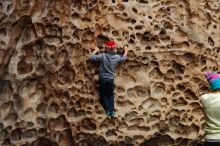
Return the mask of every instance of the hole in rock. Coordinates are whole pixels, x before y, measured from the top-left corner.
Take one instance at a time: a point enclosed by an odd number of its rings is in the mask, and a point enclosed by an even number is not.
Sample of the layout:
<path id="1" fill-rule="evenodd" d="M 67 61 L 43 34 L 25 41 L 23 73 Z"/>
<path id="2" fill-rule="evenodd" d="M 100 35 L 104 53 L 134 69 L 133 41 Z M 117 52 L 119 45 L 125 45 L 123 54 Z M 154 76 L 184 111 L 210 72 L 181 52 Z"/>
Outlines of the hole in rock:
<path id="1" fill-rule="evenodd" d="M 134 89 L 132 88 L 130 89 L 128 89 L 127 92 L 128 97 L 133 98 L 137 97 L 136 96 L 136 93 Z"/>
<path id="2" fill-rule="evenodd" d="M 55 118 L 51 118 L 48 123 L 49 129 L 58 131 L 62 130 L 67 127 L 68 127 L 68 123 L 69 124 L 66 120 L 65 116 L 64 115 L 60 115 L 60 116 L 54 119 Z"/>
<path id="3" fill-rule="evenodd" d="M 4 119 L 5 123 L 10 124 L 12 124 L 16 122 L 18 117 L 15 113 L 11 113 L 7 115 Z"/>
<path id="4" fill-rule="evenodd" d="M 125 100 L 117 100 L 116 102 L 119 107 L 130 106 L 134 106 L 134 105 L 131 101 L 127 100 L 123 101 Z"/>
<path id="5" fill-rule="evenodd" d="M 174 79 L 169 78 L 165 77 L 164 76 L 164 80 L 163 78 L 164 82 L 174 83 Z"/>
<path id="6" fill-rule="evenodd" d="M 111 33 L 115 36 L 118 36 L 119 34 L 119 32 L 118 31 L 114 31 Z"/>
<path id="7" fill-rule="evenodd" d="M 94 32 L 90 31 L 92 30 L 86 29 L 88 30 L 84 30 L 83 39 L 84 40 L 93 40 L 94 36 Z"/>
<path id="8" fill-rule="evenodd" d="M 110 127 L 114 127 L 115 126 L 115 122 L 108 118 L 107 118 L 100 124 L 104 124 L 107 125 L 110 129 Z"/>
<path id="9" fill-rule="evenodd" d="M 165 29 L 169 29 L 172 30 L 173 28 L 172 24 L 170 22 L 166 21 L 165 21 L 163 25 L 164 30 Z"/>
<path id="10" fill-rule="evenodd" d="M 43 136 L 47 134 L 47 128 L 40 128 L 38 131 L 38 136 Z"/>
<path id="11" fill-rule="evenodd" d="M 129 121 L 133 119 L 136 119 L 138 115 L 138 113 L 134 111 L 133 111 L 129 113 L 126 113 L 125 118 L 126 121 Z"/>
<path id="12" fill-rule="evenodd" d="M 102 35 L 98 35 L 96 39 L 97 45 L 99 48 L 102 48 L 105 41 L 108 41 L 110 39 L 107 37 Z"/>
<path id="13" fill-rule="evenodd" d="M 49 35 L 53 35 L 54 36 L 62 34 L 61 33 L 61 29 L 57 28 L 59 27 L 55 25 L 47 25 L 45 29 L 46 34 Z"/>
<path id="14" fill-rule="evenodd" d="M 8 131 L 4 129 L 0 131 L 0 140 L 2 141 L 6 139 L 9 135 Z"/>
<path id="15" fill-rule="evenodd" d="M 135 41 L 132 39 L 130 39 L 129 42 L 129 44 L 134 44 Z"/>
<path id="16" fill-rule="evenodd" d="M 68 110 L 67 115 L 69 117 L 76 117 L 77 115 L 77 111 L 73 108 L 72 108 Z"/>
<path id="17" fill-rule="evenodd" d="M 159 83 L 155 83 L 152 90 L 153 90 L 151 96 L 156 98 L 160 98 L 164 96 L 165 94 L 165 84 L 162 82 L 157 82 Z"/>
<path id="18" fill-rule="evenodd" d="M 66 66 L 67 67 L 63 67 L 58 73 L 59 81 L 63 84 L 65 84 L 73 82 L 74 79 L 76 75 L 74 70 L 73 69 Z"/>
<path id="19" fill-rule="evenodd" d="M 132 8 L 132 10 L 134 13 L 138 13 L 137 9 L 136 8 Z"/>
<path id="20" fill-rule="evenodd" d="M 172 105 L 175 106 L 186 106 L 188 104 L 186 100 L 182 97 L 179 97 L 179 99 L 173 99 L 172 101 Z"/>
<path id="21" fill-rule="evenodd" d="M 33 142 L 33 146 L 54 146 L 52 142 L 48 139 L 46 138 L 41 137 L 39 138 L 35 141 Z"/>
<path id="22" fill-rule="evenodd" d="M 29 129 L 25 131 L 22 135 L 22 137 L 27 138 L 35 138 L 37 135 L 37 131 L 34 129 Z"/>
<path id="23" fill-rule="evenodd" d="M 141 39 L 142 35 L 141 33 L 136 33 L 136 37 L 139 41 Z"/>
<path id="24" fill-rule="evenodd" d="M 184 92 L 186 99 L 193 100 L 197 100 L 198 98 L 194 92 L 189 89 L 188 89 Z"/>
<path id="25" fill-rule="evenodd" d="M 33 127 L 34 125 L 35 124 L 31 122 L 27 122 L 27 127 Z"/>
<path id="26" fill-rule="evenodd" d="M 160 34 L 159 32 L 160 37 L 164 37 L 166 34 L 166 30 L 165 29 L 161 29 Z"/>
<path id="27" fill-rule="evenodd" d="M 38 76 L 42 76 L 45 72 L 45 68 L 43 64 L 38 64 L 36 71 L 36 73 Z"/>
<path id="28" fill-rule="evenodd" d="M 135 86 L 135 88 L 137 95 L 137 96 L 142 97 L 148 97 L 150 94 L 150 90 L 148 88 L 142 87 L 137 86 L 136 88 Z"/>
<path id="29" fill-rule="evenodd" d="M 188 52 L 186 54 L 185 52 L 183 56 L 185 61 L 187 62 L 191 62 L 196 61 L 196 59 L 195 54 Z"/>
<path id="30" fill-rule="evenodd" d="M 155 31 L 160 30 L 160 29 L 159 25 L 154 25 L 154 29 Z"/>
<path id="31" fill-rule="evenodd" d="M 136 27 L 135 25 L 135 30 L 142 30 L 143 26 L 144 25 L 137 25 Z"/>
<path id="32" fill-rule="evenodd" d="M 133 19 L 131 21 L 132 24 L 135 24 L 137 22 L 135 21 L 137 20 Z"/>
<path id="33" fill-rule="evenodd" d="M 123 87 L 119 86 L 118 86 L 116 90 L 117 90 L 118 93 L 124 93 L 125 91 L 125 89 Z"/>
<path id="34" fill-rule="evenodd" d="M 82 128 L 83 128 L 87 130 L 96 130 L 96 125 L 94 121 L 93 120 L 93 119 L 86 118 L 82 120 L 80 124 Z"/>
<path id="35" fill-rule="evenodd" d="M 34 49 L 33 51 L 33 47 L 31 45 L 27 45 L 22 48 L 22 49 L 27 57 L 32 56 L 34 55 L 35 51 Z"/>
<path id="36" fill-rule="evenodd" d="M 11 135 L 11 140 L 16 140 L 14 141 L 19 140 L 21 139 L 21 135 L 22 133 L 21 129 L 16 129 L 12 131 L 10 137 Z"/>
<path id="37" fill-rule="evenodd" d="M 59 108 L 58 104 L 54 103 L 51 103 L 49 107 L 48 108 L 48 112 L 53 113 L 59 113 L 60 108 Z"/>
<path id="38" fill-rule="evenodd" d="M 150 115 L 147 122 L 150 124 L 151 123 L 158 123 L 160 120 L 160 116 L 158 115 Z"/>
<path id="39" fill-rule="evenodd" d="M 38 126 L 42 127 L 45 126 L 46 122 L 46 120 L 40 117 L 39 116 L 36 120 Z"/>
<path id="40" fill-rule="evenodd" d="M 147 46 L 146 45 L 145 50 L 151 50 L 151 46 Z"/>
<path id="41" fill-rule="evenodd" d="M 0 37 L 5 37 L 6 35 L 6 30 L 2 28 L 1 30 L 0 28 Z"/>
<path id="42" fill-rule="evenodd" d="M 123 17 L 127 17 L 129 15 L 125 12 L 122 13 Z"/>
<path id="43" fill-rule="evenodd" d="M 159 101 L 153 98 L 148 98 L 148 99 L 142 102 L 142 107 L 145 109 L 150 109 L 148 110 L 152 109 L 150 110 L 160 109 L 161 107 L 161 105 Z"/>
<path id="44" fill-rule="evenodd" d="M 137 0 L 138 3 L 144 4 L 148 4 L 148 1 L 146 0 Z"/>
<path id="45" fill-rule="evenodd" d="M 151 71 L 149 73 L 149 78 L 158 79 L 162 79 L 163 75 L 159 69 L 160 68 L 156 67 Z"/>
<path id="46" fill-rule="evenodd" d="M 120 11 L 124 11 L 125 9 L 124 5 L 120 5 L 119 8 Z"/>
<path id="47" fill-rule="evenodd" d="M 214 46 L 215 43 L 214 42 L 212 38 L 210 37 L 208 37 L 208 41 L 209 45 Z"/>
<path id="48" fill-rule="evenodd" d="M 173 68 L 176 74 L 183 74 L 184 72 L 185 66 L 183 66 L 183 65 L 178 63 L 174 61 L 172 61 L 173 63 Z"/>
<path id="49" fill-rule="evenodd" d="M 133 38 L 131 39 L 135 40 L 135 35 L 133 34 L 129 36 L 131 37 L 129 38 Z"/>
<path id="50" fill-rule="evenodd" d="M 44 39 L 44 41 L 48 44 L 55 44 L 56 45 L 62 43 L 62 41 L 60 37 L 52 36 L 46 36 Z"/>
<path id="51" fill-rule="evenodd" d="M 200 104 L 197 102 L 193 102 L 189 104 L 194 108 L 197 109 L 201 108 Z"/>
<path id="52" fill-rule="evenodd" d="M 32 64 L 29 64 L 27 63 L 23 60 L 22 60 L 18 62 L 18 66 L 17 69 L 19 74 L 26 74 L 32 72 L 33 69 Z"/>
<path id="53" fill-rule="evenodd" d="M 85 116 L 85 111 L 83 110 L 79 110 L 77 114 L 79 116 Z"/>
<path id="54" fill-rule="evenodd" d="M 38 110 L 36 111 L 42 114 L 45 114 L 46 108 L 46 104 L 45 103 L 41 103 L 37 106 L 36 110 Z"/>
<path id="55" fill-rule="evenodd" d="M 7 80 L 0 80 L 0 87 L 1 85 L 0 92 L 0 103 L 3 109 L 7 109 L 7 107 L 11 107 L 13 103 L 11 102 L 9 102 L 13 95 L 13 88 L 11 86 L 11 82 Z M 7 102 L 8 103 L 6 103 L 3 102 Z M 3 104 L 1 103 L 5 103 L 4 104 Z"/>
<path id="56" fill-rule="evenodd" d="M 118 128 L 120 129 L 124 129 L 128 127 L 128 124 L 126 122 L 122 122 L 121 124 L 120 122 Z"/>
<path id="57" fill-rule="evenodd" d="M 124 139 L 125 144 L 131 144 L 133 142 L 133 138 L 129 137 L 130 136 L 125 136 Z"/>
<path id="58" fill-rule="evenodd" d="M 177 90 L 184 91 L 186 89 L 184 85 L 180 84 L 179 83 L 176 87 Z"/>
<path id="59" fill-rule="evenodd" d="M 77 35 L 79 34 L 73 33 L 72 36 L 74 41 L 76 41 L 76 42 L 80 40 L 79 36 Z"/>

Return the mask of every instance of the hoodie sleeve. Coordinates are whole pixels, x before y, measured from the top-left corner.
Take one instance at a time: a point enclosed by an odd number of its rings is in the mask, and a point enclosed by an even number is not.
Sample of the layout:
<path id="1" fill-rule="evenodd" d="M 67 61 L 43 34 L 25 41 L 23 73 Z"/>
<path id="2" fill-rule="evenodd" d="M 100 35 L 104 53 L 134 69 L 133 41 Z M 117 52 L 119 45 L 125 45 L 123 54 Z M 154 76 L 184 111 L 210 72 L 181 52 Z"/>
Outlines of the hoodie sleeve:
<path id="1" fill-rule="evenodd" d="M 127 60 L 127 56 L 125 55 L 121 56 L 120 57 L 120 61 L 118 62 L 125 62 Z"/>
<path id="2" fill-rule="evenodd" d="M 208 95 L 210 94 L 205 94 L 200 97 L 202 102 L 203 106 L 206 107 Z"/>
<path id="3" fill-rule="evenodd" d="M 102 56 L 104 55 L 100 54 L 97 55 L 93 53 L 93 54 L 90 55 L 89 60 L 92 61 L 101 61 L 102 60 Z"/>

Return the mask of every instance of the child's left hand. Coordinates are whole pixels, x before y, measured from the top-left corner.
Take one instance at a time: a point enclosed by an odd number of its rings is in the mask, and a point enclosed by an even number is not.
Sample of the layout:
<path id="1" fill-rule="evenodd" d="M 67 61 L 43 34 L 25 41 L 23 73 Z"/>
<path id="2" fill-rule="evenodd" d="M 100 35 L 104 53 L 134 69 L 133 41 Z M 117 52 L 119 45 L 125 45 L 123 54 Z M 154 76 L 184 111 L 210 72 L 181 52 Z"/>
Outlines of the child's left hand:
<path id="1" fill-rule="evenodd" d="M 94 53 L 95 53 L 99 52 L 99 48 L 97 47 L 95 47 Z"/>

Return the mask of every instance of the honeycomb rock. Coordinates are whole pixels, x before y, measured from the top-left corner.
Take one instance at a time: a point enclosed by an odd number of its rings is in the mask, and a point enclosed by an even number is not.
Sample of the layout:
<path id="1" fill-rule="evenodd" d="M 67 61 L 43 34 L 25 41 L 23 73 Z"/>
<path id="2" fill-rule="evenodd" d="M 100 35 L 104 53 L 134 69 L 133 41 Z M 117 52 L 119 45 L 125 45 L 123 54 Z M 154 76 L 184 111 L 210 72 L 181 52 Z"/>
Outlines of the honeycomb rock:
<path id="1" fill-rule="evenodd" d="M 207 70 L 218 71 L 220 47 L 220 24 L 219 1 L 213 0 L 188 0 L 180 1 L 160 0 L 81 0 L 0 0 L 0 7 L 0 142 L 1 146 L 71 146 L 75 145 L 79 146 L 90 145 L 100 146 L 107 145 L 136 145 L 145 146 L 174 145 L 202 145 L 204 138 L 204 117 L 202 111 L 202 107 L 199 96 L 204 93 L 209 92 L 209 87 L 202 73 Z M 119 46 L 119 51 L 124 51 L 120 47 L 127 43 L 129 49 L 128 56 L 128 61 L 117 68 L 115 86 L 116 119 L 112 120 L 107 117 L 98 101 L 97 79 L 98 73 L 98 64 L 94 64 L 87 61 L 91 51 L 96 45 L 101 48 L 103 43 L 107 38 L 114 39 Z"/>

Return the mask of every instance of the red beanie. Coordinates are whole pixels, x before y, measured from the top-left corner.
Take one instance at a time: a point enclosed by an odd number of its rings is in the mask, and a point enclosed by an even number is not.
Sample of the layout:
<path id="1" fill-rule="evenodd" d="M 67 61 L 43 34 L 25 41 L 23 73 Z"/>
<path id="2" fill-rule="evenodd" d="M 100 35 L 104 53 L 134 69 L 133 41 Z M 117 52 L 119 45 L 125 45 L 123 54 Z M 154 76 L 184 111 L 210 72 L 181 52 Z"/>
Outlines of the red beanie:
<path id="1" fill-rule="evenodd" d="M 105 44 L 105 46 L 111 49 L 115 49 L 116 45 L 117 44 L 113 41 L 107 41 L 103 44 Z"/>

